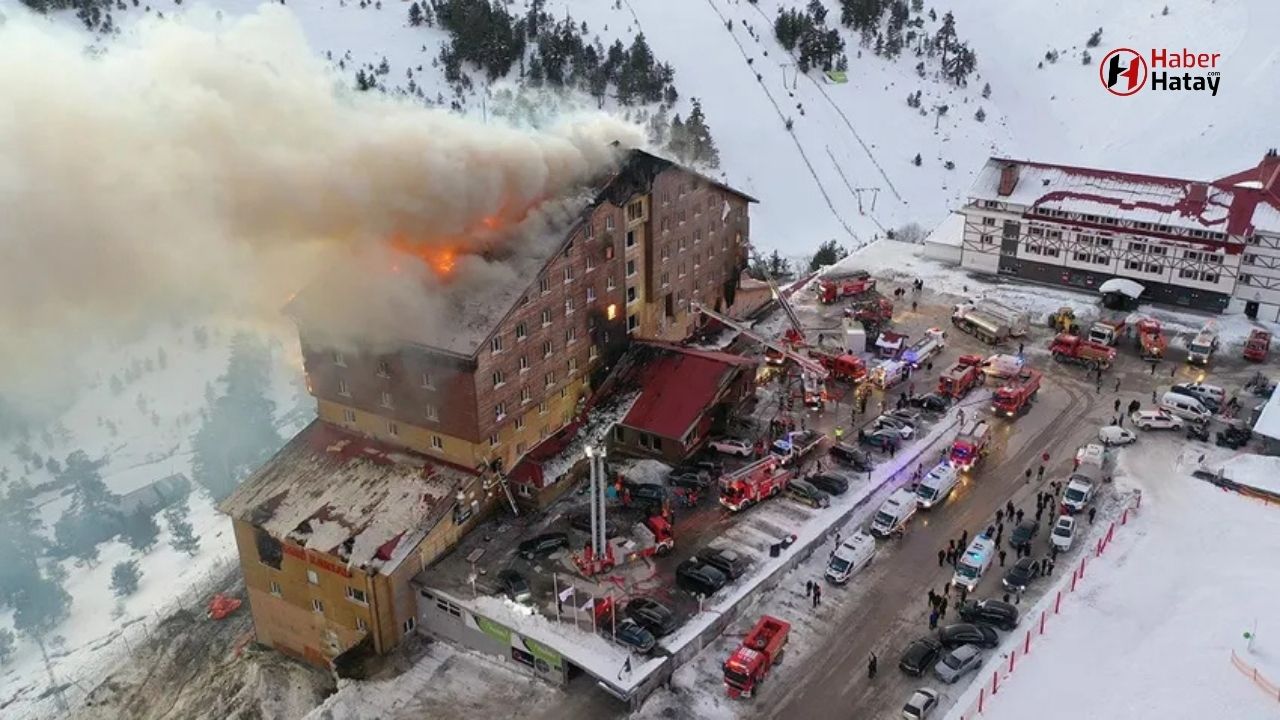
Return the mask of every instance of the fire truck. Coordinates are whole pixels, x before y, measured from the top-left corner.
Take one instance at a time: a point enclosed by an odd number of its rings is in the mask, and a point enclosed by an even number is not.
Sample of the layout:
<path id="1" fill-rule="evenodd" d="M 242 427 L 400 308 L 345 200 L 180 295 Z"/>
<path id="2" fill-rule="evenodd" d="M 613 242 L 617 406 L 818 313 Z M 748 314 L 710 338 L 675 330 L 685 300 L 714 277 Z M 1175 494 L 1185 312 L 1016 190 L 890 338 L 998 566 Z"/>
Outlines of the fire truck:
<path id="1" fill-rule="evenodd" d="M 768 498 L 778 495 L 786 489 L 793 478 L 793 472 L 783 466 L 782 460 L 776 456 L 771 455 L 722 476 L 719 481 L 720 503 L 731 511 L 736 512 Z"/>
<path id="2" fill-rule="evenodd" d="M 1269 347 L 1271 339 L 1271 334 L 1265 330 L 1257 329 L 1252 330 L 1243 350 L 1243 357 L 1247 360 L 1254 362 L 1265 362 L 1269 353 Z"/>
<path id="3" fill-rule="evenodd" d="M 1036 369 L 1026 369 L 995 391 L 992 406 L 992 413 L 1013 417 L 1028 409 L 1031 402 L 1038 392 L 1043 374 Z"/>
<path id="4" fill-rule="evenodd" d="M 959 471 L 968 472 L 986 454 L 990 436 L 990 425 L 985 421 L 973 421 L 955 439 L 949 452 L 949 460 L 951 465 Z"/>
<path id="5" fill-rule="evenodd" d="M 752 696 L 757 686 L 765 679 L 772 667 L 780 661 L 789 636 L 790 624 L 785 621 L 765 614 L 746 636 L 741 644 L 723 665 L 723 676 L 727 694 L 732 698 Z"/>
<path id="6" fill-rule="evenodd" d="M 653 515 L 634 525 L 629 536 L 609 538 L 605 548 L 605 556 L 597 558 L 592 556 L 591 545 L 587 546 L 581 555 L 574 555 L 575 562 L 583 573 L 589 576 L 608 571 L 620 565 L 628 564 L 647 557 L 667 555 L 674 547 L 674 538 L 670 522 L 660 515 Z"/>
<path id="7" fill-rule="evenodd" d="M 956 399 L 962 398 L 971 390 L 981 383 L 984 376 L 982 372 L 982 357 L 974 355 L 961 355 L 956 363 L 942 373 L 939 379 L 937 390 L 939 394 Z"/>
<path id="8" fill-rule="evenodd" d="M 863 303 L 852 313 L 853 319 L 865 323 L 880 325 L 888 324 L 892 319 L 894 306 L 890 299 L 883 297 L 879 297 Z"/>
<path id="9" fill-rule="evenodd" d="M 946 333 L 936 326 L 925 331 L 924 336 L 901 353 L 901 359 L 916 368 L 918 368 L 930 360 L 946 346 Z"/>
<path id="10" fill-rule="evenodd" d="M 1116 356 L 1116 350 L 1110 346 L 1098 344 L 1087 339 L 1072 335 L 1060 334 L 1053 339 L 1049 349 L 1055 360 L 1059 362 L 1070 362 L 1080 364 L 1090 368 L 1109 368 Z"/>
<path id="11" fill-rule="evenodd" d="M 833 304 L 845 298 L 856 297 L 872 291 L 876 288 L 876 281 L 866 271 L 855 270 L 853 271 L 833 272 L 827 273 L 820 277 L 818 282 L 819 296 L 820 301 L 825 304 Z"/>
<path id="12" fill-rule="evenodd" d="M 1159 360 L 1163 358 L 1167 347 L 1167 340 L 1162 331 L 1162 327 L 1159 321 L 1152 318 L 1143 318 L 1136 323 L 1137 335 L 1137 344 L 1140 356 L 1144 359 L 1153 360 Z"/>
<path id="13" fill-rule="evenodd" d="M 790 432 L 784 437 L 774 441 L 771 450 L 772 454 L 778 458 L 784 466 L 789 465 L 794 465 L 819 446 L 825 435 L 816 431 L 804 430 Z"/>
<path id="14" fill-rule="evenodd" d="M 820 363 L 829 372 L 831 377 L 837 380 L 853 383 L 861 382 L 867 376 L 867 369 L 863 360 L 855 355 L 844 353 L 831 353 L 820 350 L 810 349 L 809 355 Z"/>

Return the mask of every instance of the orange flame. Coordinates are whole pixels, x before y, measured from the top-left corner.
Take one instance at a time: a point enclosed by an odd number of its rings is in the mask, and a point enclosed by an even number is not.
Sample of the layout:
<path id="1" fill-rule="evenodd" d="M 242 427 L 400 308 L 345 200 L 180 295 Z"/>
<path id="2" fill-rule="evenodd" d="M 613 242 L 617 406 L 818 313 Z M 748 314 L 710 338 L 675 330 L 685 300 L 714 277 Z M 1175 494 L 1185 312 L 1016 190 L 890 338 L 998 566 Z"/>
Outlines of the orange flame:
<path id="1" fill-rule="evenodd" d="M 442 277 L 447 277 L 454 272 L 460 254 L 467 252 L 467 248 L 474 247 L 476 243 L 469 239 L 499 230 L 506 224 L 501 213 L 484 217 L 469 230 L 456 236 L 433 237 L 428 240 L 420 242 L 411 239 L 403 233 L 397 233 L 392 236 L 389 244 L 393 250 L 418 259 Z M 398 262 L 393 262 L 391 268 L 392 272 L 400 272 L 401 268 Z"/>

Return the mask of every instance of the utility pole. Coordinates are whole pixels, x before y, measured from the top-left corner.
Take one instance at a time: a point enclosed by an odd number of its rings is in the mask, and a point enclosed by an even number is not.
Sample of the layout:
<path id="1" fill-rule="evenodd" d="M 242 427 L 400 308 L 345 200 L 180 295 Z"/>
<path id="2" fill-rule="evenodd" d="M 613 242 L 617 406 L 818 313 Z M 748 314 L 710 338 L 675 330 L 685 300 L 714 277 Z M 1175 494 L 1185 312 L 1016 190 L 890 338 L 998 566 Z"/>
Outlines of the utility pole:
<path id="1" fill-rule="evenodd" d="M 853 188 L 858 201 L 859 209 L 859 214 L 866 214 L 863 203 L 863 193 L 867 192 L 871 193 L 870 211 L 875 212 L 875 203 L 880 187 L 869 187 L 867 188 Z"/>

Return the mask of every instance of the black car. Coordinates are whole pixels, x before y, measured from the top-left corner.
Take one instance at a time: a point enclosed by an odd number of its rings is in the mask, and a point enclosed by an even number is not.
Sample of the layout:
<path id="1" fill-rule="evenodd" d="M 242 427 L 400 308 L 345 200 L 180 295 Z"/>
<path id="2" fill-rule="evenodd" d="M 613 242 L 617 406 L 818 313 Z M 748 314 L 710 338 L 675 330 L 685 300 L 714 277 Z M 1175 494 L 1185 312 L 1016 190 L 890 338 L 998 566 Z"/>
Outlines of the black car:
<path id="1" fill-rule="evenodd" d="M 891 429 L 881 429 L 870 433 L 859 430 L 859 442 L 887 452 L 899 445 L 901 441 L 901 435 L 897 430 Z"/>
<path id="2" fill-rule="evenodd" d="M 656 506 L 660 506 L 666 501 L 668 494 L 666 487 L 655 483 L 644 483 L 624 481 L 624 489 L 629 493 L 632 504 Z"/>
<path id="3" fill-rule="evenodd" d="M 919 408 L 924 411 L 934 413 L 941 413 L 946 411 L 950 406 L 952 401 L 949 397 L 936 393 L 931 393 L 910 398 L 908 402 L 911 406 Z"/>
<path id="4" fill-rule="evenodd" d="M 715 567 L 696 558 L 690 558 L 679 565 L 676 570 L 676 582 L 677 586 L 693 594 L 706 597 L 714 594 L 728 583 L 728 577 L 721 571 Z"/>
<path id="5" fill-rule="evenodd" d="M 711 547 L 705 549 L 697 555 L 699 560 L 721 571 L 730 579 L 736 579 L 744 573 L 749 564 L 749 560 L 742 554 L 732 550 Z"/>
<path id="6" fill-rule="evenodd" d="M 1015 548 L 1029 546 L 1038 532 L 1039 527 L 1039 523 L 1033 519 L 1026 519 L 1019 523 L 1014 529 L 1011 534 L 1010 541 L 1010 546 Z"/>
<path id="7" fill-rule="evenodd" d="M 625 615 L 656 636 L 661 637 L 675 630 L 678 624 L 672 611 L 660 602 L 647 597 L 638 597 L 629 601 L 624 610 Z"/>
<path id="8" fill-rule="evenodd" d="M 711 478 L 704 474 L 691 471 L 673 473 L 667 477 L 667 482 L 670 486 L 700 491 L 707 488 L 712 482 Z"/>
<path id="9" fill-rule="evenodd" d="M 829 474 L 817 474 L 806 478 L 809 483 L 820 490 L 833 495 L 840 495 L 844 493 L 848 490 L 849 485 L 848 481 L 841 477 Z"/>
<path id="10" fill-rule="evenodd" d="M 939 629 L 938 638 L 943 647 L 949 650 L 968 644 L 986 648 L 993 648 L 999 644 L 999 636 L 995 629 L 989 625 L 968 623 L 955 623 Z"/>
<path id="11" fill-rule="evenodd" d="M 919 677 L 933 667 L 942 651 L 942 645 L 936 640 L 930 637 L 923 637 L 911 642 L 904 651 L 899 662 L 899 668 L 907 674 Z"/>
<path id="12" fill-rule="evenodd" d="M 1035 562 L 1031 558 L 1025 557 L 1020 559 L 1006 571 L 1002 581 L 1004 588 L 1008 590 L 1022 592 L 1027 588 L 1035 576 L 1032 567 Z"/>
<path id="13" fill-rule="evenodd" d="M 512 569 L 504 569 L 498 573 L 497 579 L 502 592 L 513 601 L 526 604 L 532 601 L 530 587 L 526 579 L 518 572 Z"/>
<path id="14" fill-rule="evenodd" d="M 589 534 L 591 531 L 591 516 L 589 512 L 581 512 L 570 516 L 569 521 L 570 527 L 581 532 Z M 619 536 L 619 529 L 616 524 L 610 520 L 606 520 L 606 537 L 611 538 Z"/>
<path id="15" fill-rule="evenodd" d="M 846 443 L 837 443 L 831 446 L 829 452 L 836 460 L 848 465 L 860 472 L 868 472 L 874 467 L 874 463 L 869 454 L 860 448 Z"/>
<path id="16" fill-rule="evenodd" d="M 699 460 L 683 468 L 701 474 L 705 475 L 713 480 L 719 477 L 724 471 L 723 463 L 713 460 Z"/>
<path id="17" fill-rule="evenodd" d="M 608 630 L 619 644 L 633 649 L 641 653 L 646 654 L 652 651 L 656 644 L 654 634 L 634 620 L 625 619 L 617 624 L 616 629 Z"/>
<path id="18" fill-rule="evenodd" d="M 521 542 L 518 548 L 519 555 L 531 561 L 536 557 L 549 555 L 569 545 L 567 533 L 557 532 L 542 534 Z"/>
<path id="19" fill-rule="evenodd" d="M 1252 436 L 1252 432 L 1247 428 L 1242 428 L 1234 426 L 1227 426 L 1224 430 L 1217 433 L 1216 438 L 1216 445 L 1222 447 L 1227 447 L 1231 449 L 1237 449 L 1247 444 Z"/>
<path id="20" fill-rule="evenodd" d="M 967 622 L 991 625 L 1006 631 L 1012 630 L 1018 624 L 1018 609 L 1013 605 L 998 600 L 988 599 L 979 601 L 969 600 L 962 603 L 958 610 L 961 618 Z"/>

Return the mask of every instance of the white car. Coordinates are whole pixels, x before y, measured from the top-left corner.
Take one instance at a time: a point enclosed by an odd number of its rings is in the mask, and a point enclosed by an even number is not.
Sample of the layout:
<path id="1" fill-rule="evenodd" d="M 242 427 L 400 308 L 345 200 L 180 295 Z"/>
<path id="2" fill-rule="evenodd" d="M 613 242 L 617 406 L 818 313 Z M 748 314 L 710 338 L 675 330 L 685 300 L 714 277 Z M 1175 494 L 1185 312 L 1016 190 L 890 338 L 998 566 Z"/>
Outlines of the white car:
<path id="1" fill-rule="evenodd" d="M 1164 429 L 1181 430 L 1184 426 L 1184 422 L 1181 418 L 1159 410 L 1140 410 L 1131 415 L 1133 425 L 1143 430 L 1157 430 Z"/>
<path id="2" fill-rule="evenodd" d="M 902 709 L 902 717 L 906 720 L 923 720 L 929 717 L 938 704 L 939 692 L 926 687 L 915 690 Z"/>
<path id="3" fill-rule="evenodd" d="M 1058 518 L 1052 530 L 1050 536 L 1050 543 L 1061 552 L 1065 552 L 1070 549 L 1074 541 L 1075 526 L 1076 522 L 1074 518 L 1068 515 L 1063 515 Z"/>
<path id="4" fill-rule="evenodd" d="M 748 441 L 737 439 L 726 438 L 724 439 L 715 439 L 710 442 L 710 447 L 717 452 L 744 457 L 750 457 L 754 452 L 754 445 Z"/>
<path id="5" fill-rule="evenodd" d="M 1130 430 L 1117 425 L 1113 425 L 1100 428 L 1097 438 L 1106 446 L 1119 446 L 1131 444 L 1136 441 L 1136 435 Z"/>

